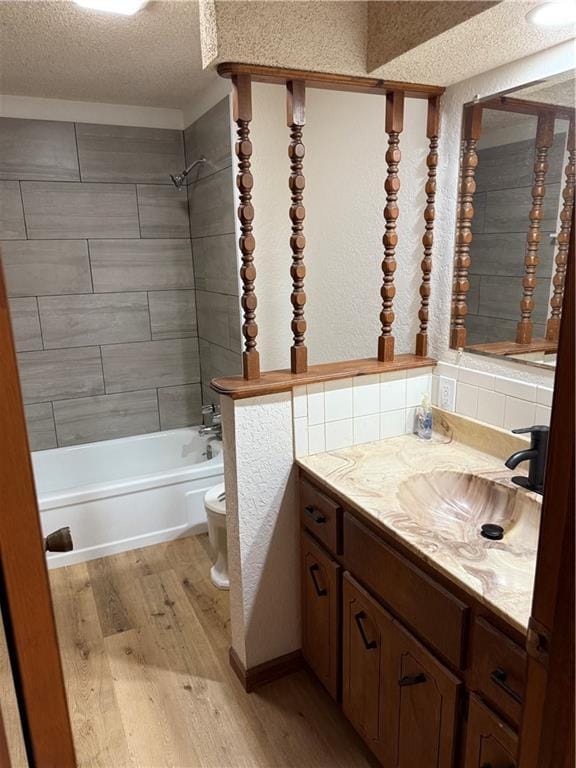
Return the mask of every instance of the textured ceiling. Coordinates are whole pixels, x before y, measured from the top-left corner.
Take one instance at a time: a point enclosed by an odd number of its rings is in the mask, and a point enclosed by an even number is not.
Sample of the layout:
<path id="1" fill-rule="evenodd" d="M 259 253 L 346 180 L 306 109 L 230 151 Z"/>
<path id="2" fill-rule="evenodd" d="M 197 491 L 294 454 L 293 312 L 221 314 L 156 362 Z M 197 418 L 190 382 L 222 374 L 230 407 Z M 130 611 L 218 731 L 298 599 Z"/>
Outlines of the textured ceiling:
<path id="1" fill-rule="evenodd" d="M 181 108 L 191 103 L 195 94 L 204 89 L 216 75 L 201 69 L 198 3 L 194 0 L 172 0 L 168 2 L 151 2 L 134 17 L 126 17 L 92 11 L 77 6 L 69 0 L 1 0 L 0 5 L 0 93 L 132 105 Z"/>

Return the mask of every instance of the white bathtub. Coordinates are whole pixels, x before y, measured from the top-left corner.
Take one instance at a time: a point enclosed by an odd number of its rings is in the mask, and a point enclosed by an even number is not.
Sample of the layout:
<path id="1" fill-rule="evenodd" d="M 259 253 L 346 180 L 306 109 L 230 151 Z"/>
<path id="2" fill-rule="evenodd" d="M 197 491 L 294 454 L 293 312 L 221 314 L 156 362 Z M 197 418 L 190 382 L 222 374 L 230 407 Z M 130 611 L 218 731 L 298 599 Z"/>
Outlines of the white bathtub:
<path id="1" fill-rule="evenodd" d="M 206 518 L 203 502 L 204 491 L 223 480 L 223 460 L 220 441 L 211 440 L 216 455 L 208 461 L 206 455 L 208 441 L 194 427 L 76 446 L 33 452 L 32 458 L 43 531 L 45 535 L 65 525 L 70 526 L 74 544 L 73 552 L 48 554 L 49 567 L 58 567 L 161 542 L 191 533 L 206 531 Z"/>

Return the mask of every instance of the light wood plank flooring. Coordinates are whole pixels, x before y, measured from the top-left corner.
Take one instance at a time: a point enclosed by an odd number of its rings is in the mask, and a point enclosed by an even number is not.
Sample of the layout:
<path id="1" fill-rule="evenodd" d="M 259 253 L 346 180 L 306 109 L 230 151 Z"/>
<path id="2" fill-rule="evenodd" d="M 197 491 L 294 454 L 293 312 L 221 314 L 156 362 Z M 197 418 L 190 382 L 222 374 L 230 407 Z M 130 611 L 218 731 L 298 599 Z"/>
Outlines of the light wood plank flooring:
<path id="1" fill-rule="evenodd" d="M 246 695 L 228 663 L 229 633 L 228 593 L 217 590 L 210 584 L 207 536 L 189 537 L 51 572 L 51 582 L 79 766 L 103 768 L 189 766 L 208 768 L 364 768 L 377 765 L 320 684 L 304 670 Z"/>

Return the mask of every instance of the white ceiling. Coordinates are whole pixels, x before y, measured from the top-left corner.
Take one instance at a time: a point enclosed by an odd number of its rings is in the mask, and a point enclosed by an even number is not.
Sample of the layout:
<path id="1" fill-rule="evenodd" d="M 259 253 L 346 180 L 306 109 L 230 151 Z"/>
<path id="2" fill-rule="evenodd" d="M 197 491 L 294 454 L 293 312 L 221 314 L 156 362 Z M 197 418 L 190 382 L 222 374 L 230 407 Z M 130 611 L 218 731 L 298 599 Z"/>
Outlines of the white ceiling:
<path id="1" fill-rule="evenodd" d="M 201 68 L 198 0 L 177 0 L 151 2 L 135 16 L 127 17 L 92 11 L 77 6 L 70 0 L 1 0 L 0 5 L 0 92 L 6 94 L 130 105 L 149 106 L 181 109 L 191 104 L 195 95 L 206 88 L 218 76 Z"/>

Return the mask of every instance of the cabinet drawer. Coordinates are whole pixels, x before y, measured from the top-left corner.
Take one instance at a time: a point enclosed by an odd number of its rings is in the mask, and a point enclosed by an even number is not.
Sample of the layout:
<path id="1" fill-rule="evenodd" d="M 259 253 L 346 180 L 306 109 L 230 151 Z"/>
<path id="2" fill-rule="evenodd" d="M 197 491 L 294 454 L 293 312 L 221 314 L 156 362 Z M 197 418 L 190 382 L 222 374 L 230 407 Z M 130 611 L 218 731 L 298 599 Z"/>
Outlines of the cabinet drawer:
<path id="1" fill-rule="evenodd" d="M 318 490 L 306 480 L 302 480 L 300 486 L 300 512 L 302 525 L 313 533 L 318 539 L 322 541 L 333 554 L 341 554 L 342 509 L 338 504 Z"/>
<path id="2" fill-rule="evenodd" d="M 468 611 L 467 606 L 435 582 L 413 564 L 382 541 L 351 515 L 344 514 L 343 533 L 345 567 L 382 598 L 394 613 L 419 635 L 440 652 L 443 656 L 457 667 L 461 667 L 464 648 L 464 634 Z"/>
<path id="3" fill-rule="evenodd" d="M 465 759 L 464 768 L 515 768 L 518 743 L 517 735 L 473 694 L 470 698 L 469 718 L 467 727 Z"/>
<path id="4" fill-rule="evenodd" d="M 482 618 L 477 618 L 474 625 L 473 644 L 473 659 L 472 663 L 474 687 L 514 722 L 519 724 L 522 710 L 522 698 L 524 693 L 525 679 L 526 654 L 524 650 Z"/>
<path id="5" fill-rule="evenodd" d="M 302 592 L 302 653 L 307 662 L 335 700 L 338 695 L 339 673 L 338 675 L 340 608 L 341 603 L 340 568 L 309 535 L 303 532 L 301 542 Z"/>

